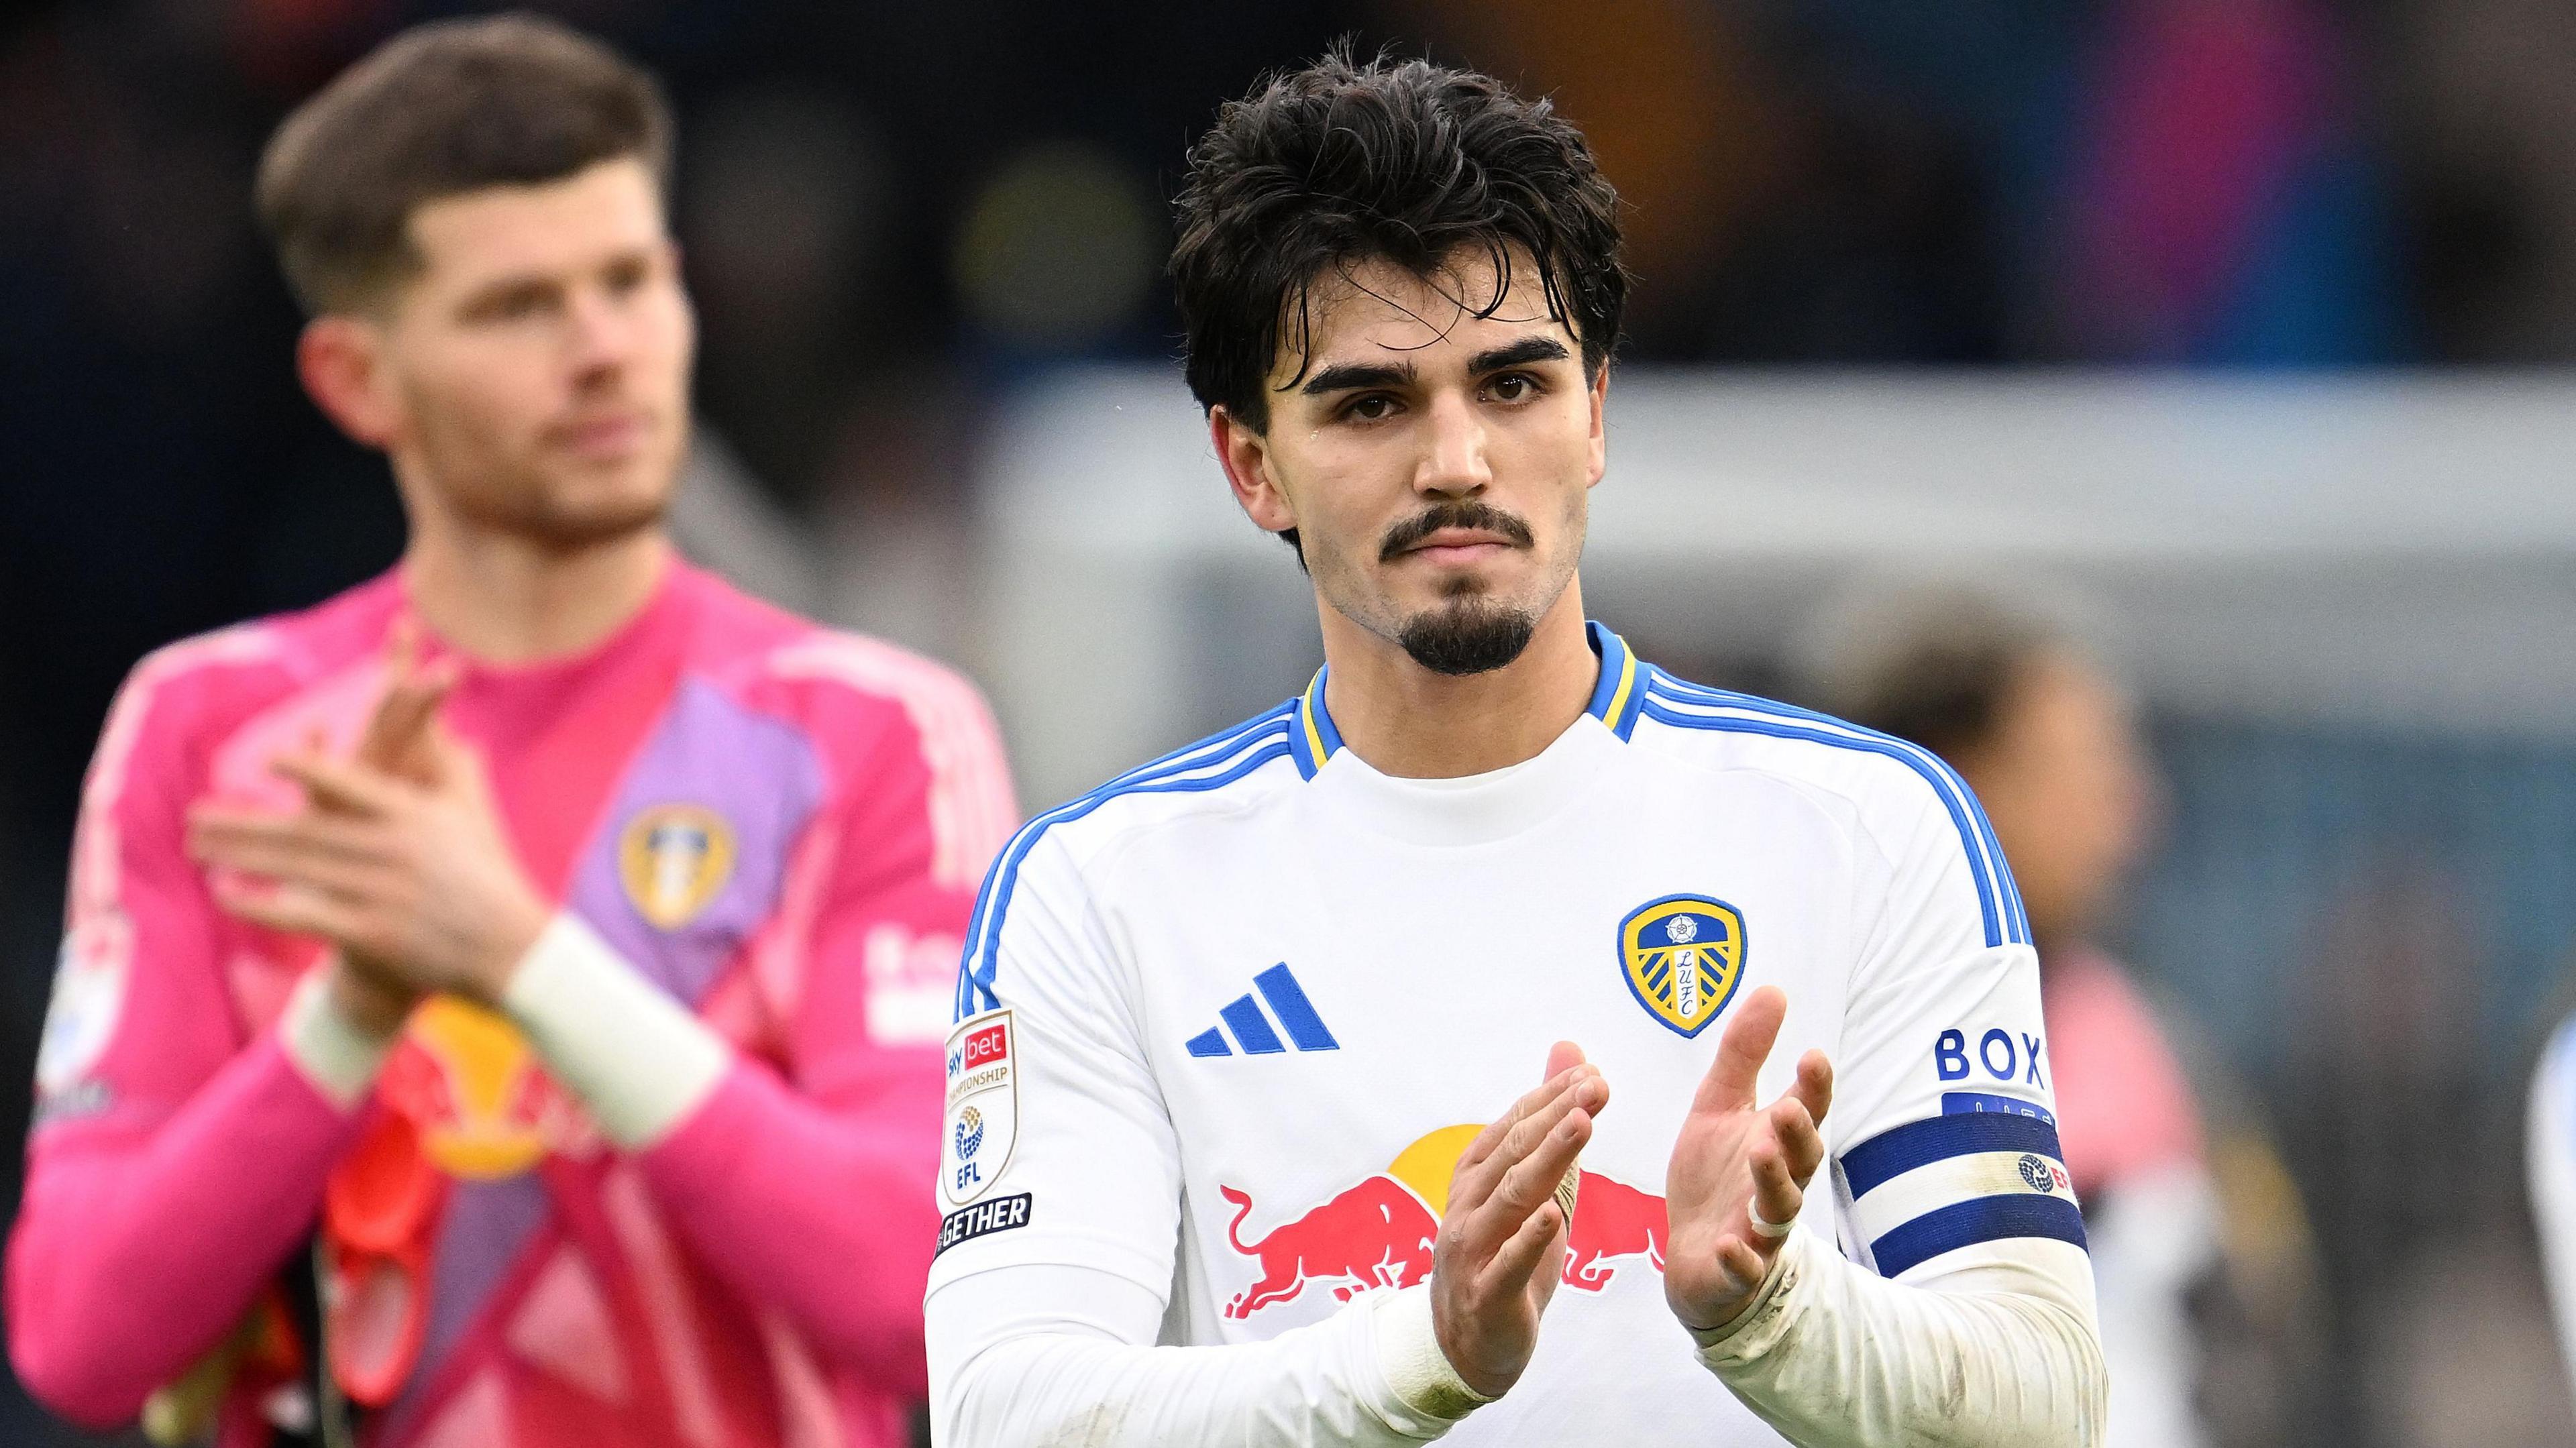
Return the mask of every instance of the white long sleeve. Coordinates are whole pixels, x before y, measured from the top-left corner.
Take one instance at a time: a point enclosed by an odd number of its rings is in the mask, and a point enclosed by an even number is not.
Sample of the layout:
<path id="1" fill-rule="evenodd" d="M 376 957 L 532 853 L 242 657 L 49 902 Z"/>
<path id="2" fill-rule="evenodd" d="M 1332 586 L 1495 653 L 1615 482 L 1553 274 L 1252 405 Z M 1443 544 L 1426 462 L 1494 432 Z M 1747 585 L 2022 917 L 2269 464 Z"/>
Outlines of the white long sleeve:
<path id="1" fill-rule="evenodd" d="M 1443 1416 L 1396 1389 L 1397 1312 L 1429 1275 L 1457 1161 L 1480 1129 L 1535 1081 L 1555 1039 L 1580 1041 L 1616 1093 L 1586 1146 L 1563 1274 L 1528 1372 L 1508 1395 L 1445 1428 L 1446 1444 L 1707 1448 L 1942 1443 L 2097 1448 L 2104 1394 L 2082 1220 L 2058 1145 L 2037 965 L 2009 878 L 1963 787 L 1928 759 L 1822 720 L 1652 686 L 1640 712 L 1617 703 L 1639 680 L 1605 637 L 1598 709 L 1523 767 L 1466 783 L 1398 780 L 1333 743 L 1319 682 L 1286 706 L 1038 818 L 1001 855 L 963 954 L 938 1180 L 947 1214 L 927 1296 L 935 1429 L 953 1447 L 1403 1444 L 1444 1434 Z M 1654 1280 L 1672 1245 L 1664 1178 L 1675 1138 L 1724 1031 L 1725 1000 L 1776 983 L 1792 1001 L 1756 1098 L 1776 1097 L 1809 1048 L 1833 1059 L 1832 1165 L 1810 1193 L 1801 1274 L 1702 1363 Z"/>
<path id="2" fill-rule="evenodd" d="M 2081 1251 L 2055 1242 L 2019 1240 L 1985 1246 L 1986 1264 L 1945 1272 L 1938 1288 L 1886 1280 L 1845 1259 L 1801 1228 L 1784 1247 L 1766 1295 L 1738 1321 L 1699 1338 L 1702 1361 L 1754 1412 L 1801 1448 L 1928 1448 L 1933 1445 L 1992 1448 L 2091 1448 L 2102 1440 L 2108 1378 L 2093 1323 L 2090 1280 Z"/>
<path id="3" fill-rule="evenodd" d="M 1152 1346 L 1163 1308 L 1151 1293 L 1122 1277 L 1079 1267 L 1028 1265 L 964 1277 L 933 1292 L 926 1303 L 935 1443 L 961 1448 L 1015 1448 L 1074 1443 L 1093 1448 L 1392 1448 L 1434 1440 L 1475 1406 L 1431 1340 L 1427 1288 L 1366 1293 L 1323 1321 L 1260 1342 L 1217 1346 Z"/>

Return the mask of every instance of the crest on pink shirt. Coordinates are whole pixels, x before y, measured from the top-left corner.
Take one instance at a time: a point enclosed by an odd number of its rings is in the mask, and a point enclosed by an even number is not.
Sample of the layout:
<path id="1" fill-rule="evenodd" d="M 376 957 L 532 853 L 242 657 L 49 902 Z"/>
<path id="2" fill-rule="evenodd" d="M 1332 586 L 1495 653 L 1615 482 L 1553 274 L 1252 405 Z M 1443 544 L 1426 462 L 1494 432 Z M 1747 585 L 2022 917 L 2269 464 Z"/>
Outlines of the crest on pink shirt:
<path id="1" fill-rule="evenodd" d="M 715 899 L 732 877 L 737 851 L 735 832 L 723 816 L 711 808 L 689 803 L 665 803 L 642 810 L 625 826 L 618 849 L 620 878 L 630 902 L 648 923 L 664 931 L 679 929 L 697 917 Z"/>

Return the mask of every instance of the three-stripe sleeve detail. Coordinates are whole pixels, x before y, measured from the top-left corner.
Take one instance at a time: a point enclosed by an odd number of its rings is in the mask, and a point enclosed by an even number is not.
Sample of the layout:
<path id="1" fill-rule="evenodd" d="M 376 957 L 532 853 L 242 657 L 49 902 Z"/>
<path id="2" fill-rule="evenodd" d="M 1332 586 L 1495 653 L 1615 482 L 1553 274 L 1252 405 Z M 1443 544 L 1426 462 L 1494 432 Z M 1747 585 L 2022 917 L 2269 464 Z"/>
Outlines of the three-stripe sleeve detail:
<path id="1" fill-rule="evenodd" d="M 1765 736 L 1881 755 L 1906 765 L 1929 784 L 1957 830 L 1978 897 L 1986 944 L 1990 947 L 2031 942 L 2027 917 L 1991 826 L 1970 789 L 1945 762 L 1919 746 L 1821 714 L 1753 697 L 1690 684 L 1650 667 L 1645 692 L 1644 713 L 1674 727 Z"/>
<path id="2" fill-rule="evenodd" d="M 999 970 L 999 939 L 1023 863 L 1050 827 L 1085 817 L 1111 800 L 1127 795 L 1200 792 L 1224 787 L 1289 754 L 1288 733 L 1297 702 L 1293 699 L 1237 727 L 1192 744 L 1120 776 L 1100 788 L 1039 815 L 1023 825 L 993 860 L 971 919 L 961 960 L 955 1008 L 956 1020 L 999 1006 L 992 988 Z"/>

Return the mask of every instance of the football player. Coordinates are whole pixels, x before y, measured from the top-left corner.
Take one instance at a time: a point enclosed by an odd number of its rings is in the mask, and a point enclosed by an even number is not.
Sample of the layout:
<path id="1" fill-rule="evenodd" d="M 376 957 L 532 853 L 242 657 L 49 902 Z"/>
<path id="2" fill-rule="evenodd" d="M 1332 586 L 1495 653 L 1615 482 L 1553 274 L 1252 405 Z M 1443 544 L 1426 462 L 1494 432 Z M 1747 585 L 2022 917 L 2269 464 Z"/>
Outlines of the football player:
<path id="1" fill-rule="evenodd" d="M 1033 819 L 1001 852 L 970 927 L 950 1048 L 941 1245 L 928 1300 L 935 1425 L 950 1445 L 1536 1443 L 2073 1446 L 2097 1441 L 2106 1397 L 2082 1223 L 2057 1141 L 2030 928 L 1992 832 L 1959 777 L 1926 751 L 1842 722 L 1673 678 L 1585 614 L 1578 566 L 1590 494 L 1607 470 L 1606 400 L 1625 293 L 1616 196 L 1571 124 L 1483 76 L 1428 64 L 1327 58 L 1230 104 L 1191 155 L 1173 258 L 1192 386 L 1233 496 L 1312 576 L 1326 667 L 1284 704 Z"/>
<path id="2" fill-rule="evenodd" d="M 110 712 L 86 785 L 24 1204 L 7 1258 L 11 1358 L 41 1401 L 90 1426 L 137 1416 L 173 1442 L 211 1427 L 225 1448 L 273 1441 L 675 1448 L 901 1443 L 923 1383 L 919 1304 L 936 1218 L 926 1182 L 948 984 L 975 882 L 1015 814 L 982 701 L 944 668 L 771 610 L 675 557 L 662 523 L 688 439 L 693 320 L 664 218 L 670 123 L 652 79 L 604 47 L 547 21 L 503 17 L 415 29 L 351 69 L 287 120 L 264 158 L 258 197 L 290 282 L 312 313 L 296 358 L 311 395 L 349 435 L 387 454 L 411 532 L 395 571 L 311 609 L 168 646 L 139 664 Z"/>

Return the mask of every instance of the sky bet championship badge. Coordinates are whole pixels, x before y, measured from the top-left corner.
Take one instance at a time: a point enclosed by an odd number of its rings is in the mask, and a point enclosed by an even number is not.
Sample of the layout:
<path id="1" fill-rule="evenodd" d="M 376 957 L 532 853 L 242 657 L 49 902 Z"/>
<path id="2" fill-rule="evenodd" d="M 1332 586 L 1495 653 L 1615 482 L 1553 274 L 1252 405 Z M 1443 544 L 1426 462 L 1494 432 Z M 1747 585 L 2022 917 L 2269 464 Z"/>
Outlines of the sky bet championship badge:
<path id="1" fill-rule="evenodd" d="M 1641 1005 L 1659 1021 L 1686 1037 L 1696 1036 L 1723 1008 L 1741 980 L 1745 954 L 1745 932 L 1740 912 L 1722 902 L 1699 895 L 1675 895 L 1653 900 L 1627 915 L 1619 927 L 1618 942 L 1625 979 Z"/>
<path id="2" fill-rule="evenodd" d="M 999 1176 L 1014 1148 L 1016 1129 L 1016 1031 L 1009 1008 L 974 1016 L 949 1036 L 946 1054 L 946 1109 L 942 1143 L 941 1193 L 949 1206 L 961 1207 L 976 1200 Z"/>
<path id="3" fill-rule="evenodd" d="M 713 811 L 693 804 L 664 804 L 641 811 L 628 823 L 619 845 L 620 874 L 629 898 L 646 921 L 660 930 L 674 930 L 688 923 L 711 903 L 729 880 L 736 854 L 734 834 L 724 819 Z"/>

